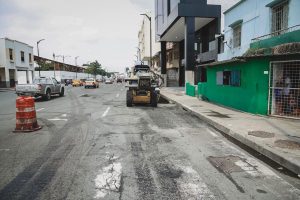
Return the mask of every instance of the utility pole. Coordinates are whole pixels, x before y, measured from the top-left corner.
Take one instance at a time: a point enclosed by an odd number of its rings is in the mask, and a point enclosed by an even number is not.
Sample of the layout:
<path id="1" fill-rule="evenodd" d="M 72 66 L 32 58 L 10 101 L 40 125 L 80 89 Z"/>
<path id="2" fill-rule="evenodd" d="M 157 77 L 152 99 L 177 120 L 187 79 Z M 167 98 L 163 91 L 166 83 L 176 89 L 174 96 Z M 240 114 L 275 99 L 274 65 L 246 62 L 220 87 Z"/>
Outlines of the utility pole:
<path id="1" fill-rule="evenodd" d="M 38 41 L 37 42 L 37 50 L 39 62 L 39 78 L 41 76 L 40 71 L 40 62 L 39 49 L 39 43 L 44 40 L 46 39 L 42 39 Z"/>
<path id="2" fill-rule="evenodd" d="M 54 78 L 56 78 L 55 69 L 55 54 L 53 52 L 53 57 L 54 65 L 53 63 L 54 74 Z"/>
<path id="3" fill-rule="evenodd" d="M 59 55 L 55 57 L 62 57 L 63 61 L 63 70 L 65 70 L 65 58 L 70 57 L 72 56 L 66 55 L 68 56 L 63 55 Z"/>
<path id="4" fill-rule="evenodd" d="M 76 73 L 76 81 L 77 79 L 77 69 L 78 71 L 77 64 L 77 60 L 79 56 L 76 56 L 75 59 Z"/>

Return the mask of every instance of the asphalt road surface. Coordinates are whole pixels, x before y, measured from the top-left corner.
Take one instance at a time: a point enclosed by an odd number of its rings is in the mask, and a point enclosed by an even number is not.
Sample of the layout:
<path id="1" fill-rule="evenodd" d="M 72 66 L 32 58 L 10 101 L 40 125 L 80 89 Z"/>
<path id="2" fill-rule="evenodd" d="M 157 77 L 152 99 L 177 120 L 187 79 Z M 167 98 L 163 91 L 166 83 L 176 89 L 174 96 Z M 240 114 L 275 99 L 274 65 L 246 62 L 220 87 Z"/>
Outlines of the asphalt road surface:
<path id="1" fill-rule="evenodd" d="M 261 161 L 228 140 L 222 135 L 194 116 L 172 103 L 159 104 L 157 109 L 147 106 L 138 106 L 127 108 L 125 102 L 126 89 L 121 83 L 111 85 L 100 85 L 100 89 L 67 88 L 65 97 L 54 97 L 49 101 L 36 101 L 36 107 L 39 124 L 43 126 L 42 130 L 31 133 L 12 133 L 15 127 L 15 103 L 16 95 L 12 92 L 0 92 L 0 199 L 6 200 L 15 199 L 25 200 L 44 199 L 98 199 L 149 200 L 168 199 L 172 200 L 183 199 L 226 199 L 230 200 L 263 199 L 277 200 L 288 199 L 300 199 L 300 184 L 299 179 L 284 174 Z"/>

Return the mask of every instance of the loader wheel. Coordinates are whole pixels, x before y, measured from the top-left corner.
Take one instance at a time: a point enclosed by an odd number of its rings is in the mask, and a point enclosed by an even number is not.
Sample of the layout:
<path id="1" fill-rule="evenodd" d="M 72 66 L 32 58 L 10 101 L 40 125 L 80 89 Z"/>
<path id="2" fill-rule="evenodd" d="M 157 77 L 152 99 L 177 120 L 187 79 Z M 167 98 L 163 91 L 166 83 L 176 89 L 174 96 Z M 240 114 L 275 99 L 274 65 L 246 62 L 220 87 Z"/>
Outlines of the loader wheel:
<path id="1" fill-rule="evenodd" d="M 132 91 L 128 90 L 126 96 L 126 101 L 127 107 L 132 107 L 133 102 L 133 98 Z"/>
<path id="2" fill-rule="evenodd" d="M 151 101 L 150 99 L 151 103 L 152 108 L 153 107 L 157 107 L 158 101 L 158 96 L 156 91 L 152 91 L 154 92 L 151 92 Z"/>

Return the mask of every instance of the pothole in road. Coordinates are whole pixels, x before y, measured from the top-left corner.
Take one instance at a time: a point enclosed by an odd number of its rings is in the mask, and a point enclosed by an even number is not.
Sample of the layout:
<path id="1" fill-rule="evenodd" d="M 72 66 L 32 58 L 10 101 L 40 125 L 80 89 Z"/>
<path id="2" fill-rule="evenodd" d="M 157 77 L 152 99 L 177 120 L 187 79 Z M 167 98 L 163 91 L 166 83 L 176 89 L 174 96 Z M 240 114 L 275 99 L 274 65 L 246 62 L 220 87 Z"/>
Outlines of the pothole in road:
<path id="1" fill-rule="evenodd" d="M 182 175 L 183 171 L 169 166 L 168 164 L 162 163 L 157 163 L 159 164 L 155 165 L 157 172 L 161 175 L 165 177 L 166 177 L 174 179 L 178 178 Z"/>
<path id="2" fill-rule="evenodd" d="M 88 94 L 83 94 L 85 95 L 81 95 L 80 97 L 92 97 Z"/>
<path id="3" fill-rule="evenodd" d="M 296 142 L 297 141 L 282 140 L 279 140 L 275 141 L 275 146 L 281 148 L 296 150 L 300 150 L 300 143 Z"/>
<path id="4" fill-rule="evenodd" d="M 262 131 L 251 131 L 247 133 L 249 134 L 247 135 L 250 135 L 255 137 L 266 138 L 272 138 L 276 135 L 273 133 Z"/>
<path id="5" fill-rule="evenodd" d="M 239 172 L 250 171 L 252 172 L 256 170 L 255 167 L 252 166 L 243 159 L 237 156 L 230 155 L 230 156 L 221 157 L 217 157 L 209 156 L 207 159 L 218 171 L 222 173 L 236 186 L 237 190 L 241 192 L 241 193 L 245 193 L 245 192 L 244 188 L 240 185 L 238 183 L 231 175 L 231 173 Z"/>
<path id="6" fill-rule="evenodd" d="M 209 156 L 211 157 L 208 157 L 209 162 L 215 167 L 219 170 L 226 174 L 229 174 L 233 172 L 243 172 L 242 168 L 236 165 L 235 162 L 236 162 L 242 159 L 241 158 L 237 156 L 233 156 L 219 157 L 215 157 Z"/>
<path id="7" fill-rule="evenodd" d="M 158 103 L 161 104 L 169 104 L 170 103 L 169 100 L 168 100 L 165 98 L 161 96 L 160 97 Z"/>

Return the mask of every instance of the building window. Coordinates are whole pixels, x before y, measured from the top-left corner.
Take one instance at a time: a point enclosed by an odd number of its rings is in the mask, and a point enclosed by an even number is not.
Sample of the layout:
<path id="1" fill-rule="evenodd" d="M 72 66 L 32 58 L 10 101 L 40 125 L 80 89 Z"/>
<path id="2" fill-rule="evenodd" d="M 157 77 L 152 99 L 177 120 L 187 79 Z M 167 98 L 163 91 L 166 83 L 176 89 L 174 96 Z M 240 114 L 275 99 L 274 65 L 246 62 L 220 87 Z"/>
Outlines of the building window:
<path id="1" fill-rule="evenodd" d="M 32 55 L 33 54 L 29 53 L 29 63 L 32 63 Z"/>
<path id="2" fill-rule="evenodd" d="M 21 61 L 24 62 L 25 62 L 25 55 L 23 51 L 19 52 L 21 53 Z"/>
<path id="3" fill-rule="evenodd" d="M 239 70 L 230 70 L 232 71 L 227 70 L 225 71 L 218 71 L 216 75 L 216 84 L 219 85 L 226 85 L 238 87 L 241 85 L 241 74 Z"/>
<path id="4" fill-rule="evenodd" d="M 241 45 L 241 29 L 242 25 L 241 24 L 236 26 L 233 28 L 233 46 L 234 48 L 242 46 Z"/>
<path id="5" fill-rule="evenodd" d="M 284 1 L 284 2 L 280 4 L 273 7 L 272 10 L 272 32 L 277 35 L 282 33 L 283 31 L 283 30 L 288 28 L 288 10 L 289 12 L 288 5 L 288 1 Z"/>
<path id="6" fill-rule="evenodd" d="M 13 57 L 13 49 L 9 48 L 9 56 L 10 60 L 11 60 L 15 59 Z"/>

